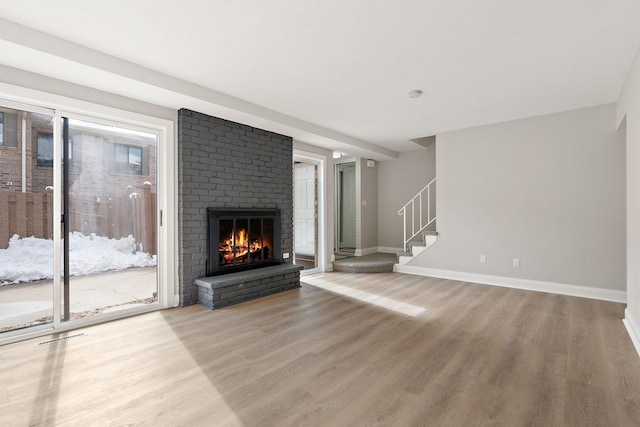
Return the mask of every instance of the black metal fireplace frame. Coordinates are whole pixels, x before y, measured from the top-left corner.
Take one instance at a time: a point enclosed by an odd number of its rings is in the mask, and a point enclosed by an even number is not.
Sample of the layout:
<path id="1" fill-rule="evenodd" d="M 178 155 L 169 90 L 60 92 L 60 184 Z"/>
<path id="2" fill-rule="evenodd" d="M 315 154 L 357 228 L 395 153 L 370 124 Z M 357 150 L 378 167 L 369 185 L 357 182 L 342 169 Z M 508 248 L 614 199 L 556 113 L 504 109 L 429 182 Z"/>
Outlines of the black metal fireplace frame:
<path id="1" fill-rule="evenodd" d="M 207 208 L 207 260 L 206 264 L 207 276 L 213 276 L 281 264 L 283 263 L 281 248 L 281 213 L 279 209 L 239 209 L 217 208 Z M 272 259 L 256 261 L 230 266 L 219 267 L 220 220 L 227 220 L 234 219 L 236 220 L 253 219 L 257 218 L 273 218 Z"/>

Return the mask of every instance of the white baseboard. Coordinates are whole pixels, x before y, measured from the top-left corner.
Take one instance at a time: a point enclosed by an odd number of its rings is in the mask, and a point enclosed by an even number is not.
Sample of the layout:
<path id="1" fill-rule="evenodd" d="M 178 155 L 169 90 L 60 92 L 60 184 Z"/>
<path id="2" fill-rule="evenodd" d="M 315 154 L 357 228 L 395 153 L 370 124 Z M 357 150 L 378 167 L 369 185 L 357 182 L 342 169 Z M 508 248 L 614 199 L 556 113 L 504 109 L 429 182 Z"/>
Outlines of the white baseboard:
<path id="1" fill-rule="evenodd" d="M 639 356 L 640 356 L 640 335 L 638 325 L 633 318 L 627 308 L 625 311 L 625 318 L 623 319 L 623 323 Z"/>
<path id="2" fill-rule="evenodd" d="M 378 247 L 369 247 L 371 248 L 357 249 L 356 248 L 354 255 L 356 256 L 360 256 L 372 254 L 378 252 Z"/>
<path id="3" fill-rule="evenodd" d="M 391 253 L 398 254 L 403 253 L 403 252 L 402 248 L 388 247 L 384 247 L 380 246 L 379 248 L 378 246 L 378 252 L 385 253 Z"/>
<path id="4" fill-rule="evenodd" d="M 394 269 L 396 272 L 440 278 L 470 282 L 474 283 L 498 286 L 535 291 L 580 297 L 622 303 L 626 303 L 626 291 L 613 290 L 566 284 L 525 279 L 486 275 L 413 266 L 395 264 Z"/>

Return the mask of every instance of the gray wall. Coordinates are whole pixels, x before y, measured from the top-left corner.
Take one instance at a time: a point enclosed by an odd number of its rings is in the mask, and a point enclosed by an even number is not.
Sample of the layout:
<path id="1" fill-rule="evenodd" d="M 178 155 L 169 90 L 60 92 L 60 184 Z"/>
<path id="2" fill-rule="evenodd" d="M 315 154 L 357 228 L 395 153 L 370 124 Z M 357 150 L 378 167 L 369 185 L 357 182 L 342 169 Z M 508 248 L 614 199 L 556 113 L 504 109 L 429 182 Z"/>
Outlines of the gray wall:
<path id="1" fill-rule="evenodd" d="M 379 163 L 375 161 L 375 167 L 367 167 L 367 159 L 359 158 L 356 163 L 356 168 L 357 180 L 360 184 L 356 194 L 359 194 L 359 202 L 360 212 L 357 233 L 357 249 L 362 250 L 370 250 L 377 251 L 378 241 L 378 167 Z"/>
<path id="2" fill-rule="evenodd" d="M 436 176 L 436 144 L 432 143 L 428 147 L 400 153 L 398 159 L 379 162 L 378 179 L 379 196 L 378 215 L 378 237 L 379 241 L 378 246 L 385 248 L 401 250 L 403 245 L 403 239 L 402 218 L 397 213 L 399 209 Z"/>
<path id="3" fill-rule="evenodd" d="M 637 262 L 640 258 L 640 51 L 638 51 L 618 103 L 617 110 L 617 122 L 621 123 L 621 131 L 625 134 L 627 153 L 627 239 L 627 310 L 625 316 L 630 332 L 635 334 L 635 340 L 640 339 L 640 262 Z M 636 340 L 636 347 L 640 353 L 640 348 Z"/>
<path id="4" fill-rule="evenodd" d="M 436 159 L 438 174 L 438 189 L 437 193 L 439 242 L 412 261 L 411 265 L 441 269 L 619 290 L 625 290 L 625 148 L 616 134 L 614 104 L 596 107 L 463 130 L 438 135 Z M 513 268 L 513 258 L 520 258 L 521 268 Z M 480 254 L 487 255 L 487 264 L 479 264 Z"/>
<path id="5" fill-rule="evenodd" d="M 281 212 L 281 252 L 291 255 L 293 248 L 292 159 L 292 138 L 233 122 L 182 109 L 178 112 L 179 189 L 178 200 L 180 305 L 189 305 L 197 302 L 197 287 L 193 284 L 193 280 L 206 274 L 206 211 L 207 207 L 248 208 L 279 208 Z M 291 256 L 285 261 L 292 262 Z"/>

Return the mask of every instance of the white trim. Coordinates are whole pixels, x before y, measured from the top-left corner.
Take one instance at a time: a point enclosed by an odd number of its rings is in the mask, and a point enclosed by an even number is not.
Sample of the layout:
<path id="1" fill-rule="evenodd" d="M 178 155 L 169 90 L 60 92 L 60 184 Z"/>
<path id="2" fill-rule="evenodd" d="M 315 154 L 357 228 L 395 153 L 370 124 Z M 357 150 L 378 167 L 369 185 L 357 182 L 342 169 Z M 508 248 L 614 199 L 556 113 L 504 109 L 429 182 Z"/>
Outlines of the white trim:
<path id="1" fill-rule="evenodd" d="M 317 228 L 318 241 L 317 244 L 316 263 L 317 267 L 308 271 L 319 272 L 324 271 L 323 267 L 326 263 L 328 253 L 327 248 L 328 237 L 327 210 L 327 197 L 328 199 L 326 178 L 328 161 L 327 156 L 294 148 L 292 158 L 294 162 L 299 161 L 317 166 L 317 179 L 316 183 L 318 196 L 316 212 L 318 217 Z"/>
<path id="2" fill-rule="evenodd" d="M 61 323 L 59 327 L 54 327 L 51 323 L 44 325 L 31 327 L 24 329 L 19 329 L 12 331 L 4 332 L 0 338 L 0 345 L 3 345 L 60 333 L 70 331 L 76 331 L 90 326 L 108 322 L 151 312 L 158 311 L 159 304 L 153 304 L 146 306 L 119 310 L 111 312 L 74 320 L 69 322 Z"/>
<path id="3" fill-rule="evenodd" d="M 15 335 L 3 335 L 2 344 L 48 334 L 79 328 L 86 325 L 105 322 L 118 318 L 179 305 L 178 280 L 178 258 L 177 249 L 172 242 L 177 241 L 177 142 L 176 133 L 177 111 L 171 119 L 162 116 L 128 110 L 126 105 L 113 107 L 90 101 L 73 98 L 0 82 L 0 95 L 5 105 L 5 99 L 11 103 L 28 105 L 27 111 L 36 109 L 49 112 L 54 115 L 54 165 L 53 173 L 54 183 L 54 223 L 60 223 L 61 217 L 61 173 L 60 166 L 62 158 L 59 127 L 61 116 L 81 118 L 96 122 L 121 124 L 130 128 L 153 132 L 158 136 L 157 155 L 157 212 L 164 211 L 162 227 L 158 221 L 158 255 L 160 260 L 157 272 L 158 278 L 158 304 L 101 314 L 85 319 L 78 319 L 64 323 L 60 322 L 61 293 L 60 248 L 61 232 L 60 227 L 54 227 L 54 272 L 53 297 L 54 301 L 53 322 L 47 327 L 16 331 Z"/>
<path id="4" fill-rule="evenodd" d="M 28 328 L 11 330 L 2 333 L 0 337 L 0 346 L 12 343 L 47 335 L 57 333 L 58 329 L 54 329 L 53 323 L 48 323 L 43 325 L 32 326 Z"/>
<path id="5" fill-rule="evenodd" d="M 639 356 L 640 356 L 640 337 L 639 328 L 637 323 L 630 313 L 628 307 L 625 311 L 625 318 L 623 319 L 623 323 Z"/>
<path id="6" fill-rule="evenodd" d="M 306 276 L 309 275 L 322 273 L 325 271 L 321 271 L 321 268 L 317 267 L 316 268 L 310 269 L 305 269 L 300 271 L 300 277 Z"/>
<path id="7" fill-rule="evenodd" d="M 575 285 L 507 277 L 478 274 L 463 272 L 444 270 L 396 264 L 393 269 L 396 272 L 455 280 L 497 286 L 543 292 L 601 300 L 616 302 L 621 303 L 626 303 L 626 291 L 613 290 Z"/>
<path id="8" fill-rule="evenodd" d="M 58 330 L 61 326 L 62 293 L 62 284 L 61 282 L 63 273 L 61 264 L 62 260 L 62 250 L 61 246 L 62 232 L 62 193 L 61 189 L 63 184 L 62 177 L 62 141 L 61 116 L 60 111 L 54 111 L 53 134 L 53 185 L 54 189 L 53 194 L 53 213 L 52 211 L 53 224 L 59 224 L 53 228 L 53 287 L 53 326 L 54 330 Z"/>
<path id="9" fill-rule="evenodd" d="M 378 247 L 372 247 L 368 248 L 360 249 L 355 249 L 354 255 L 357 256 L 361 256 L 366 255 L 373 254 L 378 252 Z"/>
<path id="10" fill-rule="evenodd" d="M 398 255 L 402 253 L 404 253 L 403 252 L 402 248 L 388 247 L 379 246 L 378 248 L 378 252 L 385 253 L 392 253 Z"/>

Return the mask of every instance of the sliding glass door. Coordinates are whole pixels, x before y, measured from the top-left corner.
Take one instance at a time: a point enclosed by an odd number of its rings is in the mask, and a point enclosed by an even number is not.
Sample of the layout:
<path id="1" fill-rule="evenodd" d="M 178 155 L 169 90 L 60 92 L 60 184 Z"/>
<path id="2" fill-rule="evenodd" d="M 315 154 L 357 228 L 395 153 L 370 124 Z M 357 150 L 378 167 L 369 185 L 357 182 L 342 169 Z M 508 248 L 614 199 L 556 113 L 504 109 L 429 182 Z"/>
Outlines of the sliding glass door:
<path id="1" fill-rule="evenodd" d="M 157 187 L 156 170 L 157 134 L 86 120 L 63 118 L 63 135 L 68 144 L 63 145 L 63 182 L 64 242 L 63 321 L 121 310 L 137 306 L 157 303 L 156 191 Z"/>
<path id="2" fill-rule="evenodd" d="M 56 328 L 84 319 L 101 316 L 109 319 L 122 313 L 159 307 L 157 174 L 159 133 L 151 129 L 85 116 L 74 115 L 0 100 L 0 337 L 36 328 Z"/>
<path id="3" fill-rule="evenodd" d="M 53 318 L 53 257 L 54 253 L 53 236 L 53 142 L 54 116 L 51 110 L 30 107 L 14 103 L 0 103 L 0 333 L 51 323 Z"/>

